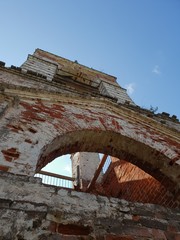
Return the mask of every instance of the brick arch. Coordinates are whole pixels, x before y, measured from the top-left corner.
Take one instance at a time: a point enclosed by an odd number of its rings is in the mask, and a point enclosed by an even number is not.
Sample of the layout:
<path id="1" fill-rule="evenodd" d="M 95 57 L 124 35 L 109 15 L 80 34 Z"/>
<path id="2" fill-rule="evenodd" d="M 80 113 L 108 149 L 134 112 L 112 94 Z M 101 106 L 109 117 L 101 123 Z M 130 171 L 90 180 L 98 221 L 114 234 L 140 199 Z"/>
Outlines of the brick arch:
<path id="1" fill-rule="evenodd" d="M 170 159 L 161 152 L 158 151 L 141 142 L 128 137 L 117 133 L 112 131 L 104 131 L 82 130 L 80 131 L 72 131 L 57 137 L 48 145 L 44 147 L 43 152 L 40 157 L 38 161 L 36 170 L 38 171 L 48 163 L 58 156 L 66 154 L 80 151 L 85 152 L 97 152 L 107 154 L 127 161 L 132 163 L 140 168 L 149 174 L 160 182 L 171 192 L 176 195 L 178 195 L 178 172 L 177 166 L 169 166 Z M 170 167 L 172 169 L 169 171 Z"/>
<path id="2" fill-rule="evenodd" d="M 34 175 L 37 165 L 37 170 L 56 157 L 68 153 L 79 151 L 102 152 L 133 163 L 160 181 L 163 181 L 173 194 L 178 194 L 179 188 L 179 171 L 180 165 L 177 164 L 180 154 L 180 145 L 178 141 L 178 135 L 175 131 L 165 127 L 151 119 L 145 116 L 109 101 L 93 99 L 77 99 L 57 95 L 55 99 L 51 96 L 50 100 L 47 96 L 44 100 L 35 98 L 35 96 L 30 99 L 25 99 L 24 96 L 16 103 L 15 107 L 11 107 L 5 112 L 6 118 L 3 123 L 3 132 L 5 137 L 0 139 L 1 143 L 0 159 L 2 168 L 6 167 L 5 170 L 16 174 Z"/>
<path id="3" fill-rule="evenodd" d="M 138 166 L 160 181 L 164 178 L 168 180 L 168 184 L 171 191 L 177 192 L 179 188 L 179 165 L 173 162 L 179 157 L 180 146 L 177 139 L 171 133 L 169 129 L 164 128 L 159 124 L 149 119 L 130 110 L 120 107 L 114 103 L 101 101 L 76 99 L 62 98 L 59 97 L 58 103 L 53 100 L 48 100 L 33 99 L 29 100 L 23 99 L 19 100 L 17 109 L 10 109 L 7 113 L 7 119 L 12 118 L 11 113 L 13 116 L 13 121 L 4 125 L 6 138 L 1 139 L 1 148 L 0 155 L 3 165 L 9 164 L 11 172 L 22 174 L 33 175 L 37 164 L 37 170 L 57 156 L 78 151 L 102 152 L 131 162 Z"/>

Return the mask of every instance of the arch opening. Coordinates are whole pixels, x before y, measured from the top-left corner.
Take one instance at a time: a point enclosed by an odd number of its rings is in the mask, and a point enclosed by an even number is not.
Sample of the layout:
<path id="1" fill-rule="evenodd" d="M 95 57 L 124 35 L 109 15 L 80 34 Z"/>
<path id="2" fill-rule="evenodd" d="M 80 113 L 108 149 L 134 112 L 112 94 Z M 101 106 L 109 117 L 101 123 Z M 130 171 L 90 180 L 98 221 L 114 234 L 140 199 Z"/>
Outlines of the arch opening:
<path id="1" fill-rule="evenodd" d="M 113 132 L 108 131 L 103 131 L 81 130 L 82 131 L 70 132 L 56 138 L 48 145 L 44 148 L 40 158 L 39 159 L 37 165 L 37 171 L 41 170 L 46 164 L 50 162 L 55 158 L 62 155 L 67 154 L 77 153 L 78 152 L 99 153 L 112 156 L 117 159 L 118 159 L 119 163 L 123 161 L 133 165 L 143 171 L 156 181 L 162 185 L 177 199 L 179 195 L 177 191 L 178 185 L 176 181 L 174 181 L 174 172 L 178 177 L 178 171 L 172 166 L 171 171 L 172 169 L 173 174 L 169 174 L 167 170 L 169 167 L 168 163 L 169 159 L 162 153 L 142 143 Z"/>
<path id="2" fill-rule="evenodd" d="M 70 157 L 70 154 L 66 154 L 56 158 L 50 162 L 45 166 L 37 173 L 34 176 L 42 179 L 42 183 L 50 185 L 59 186 L 57 187 L 73 188 L 73 183 L 74 179 L 72 177 L 72 165 Z"/>

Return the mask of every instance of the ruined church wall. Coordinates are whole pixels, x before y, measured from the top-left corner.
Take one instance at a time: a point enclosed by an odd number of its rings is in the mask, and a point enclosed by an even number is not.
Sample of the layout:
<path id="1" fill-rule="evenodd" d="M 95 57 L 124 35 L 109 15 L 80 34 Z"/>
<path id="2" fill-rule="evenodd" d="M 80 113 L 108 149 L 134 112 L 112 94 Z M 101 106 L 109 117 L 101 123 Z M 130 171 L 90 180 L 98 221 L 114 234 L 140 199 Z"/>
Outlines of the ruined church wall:
<path id="1" fill-rule="evenodd" d="M 0 178 L 0 211 L 1 215 L 0 230 L 0 239 L 12 240 L 13 239 L 35 240 L 46 239 L 85 239 L 101 239 L 106 240 L 115 239 L 142 240 L 146 239 L 157 240 L 176 240 L 180 238 L 180 214 L 179 209 L 167 209 L 161 206 L 150 204 L 133 203 L 118 199 L 105 197 L 63 189 L 51 186 L 46 186 L 40 183 L 40 179 L 25 176 L 15 175 L 8 173 L 1 173 Z"/>

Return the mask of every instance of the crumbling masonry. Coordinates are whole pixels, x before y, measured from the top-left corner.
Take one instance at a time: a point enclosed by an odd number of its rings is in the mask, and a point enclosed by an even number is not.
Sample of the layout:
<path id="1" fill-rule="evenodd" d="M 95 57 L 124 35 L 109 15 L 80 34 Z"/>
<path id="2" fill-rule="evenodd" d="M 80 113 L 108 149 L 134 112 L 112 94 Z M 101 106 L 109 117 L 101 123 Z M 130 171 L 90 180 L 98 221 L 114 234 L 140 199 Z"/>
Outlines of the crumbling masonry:
<path id="1" fill-rule="evenodd" d="M 0 61 L 0 239 L 7 240 L 13 239 L 18 240 L 62 239 L 73 240 L 79 239 L 126 240 L 138 239 L 174 240 L 180 239 L 180 124 L 177 118 L 166 113 L 156 114 L 149 110 L 143 109 L 136 105 L 127 94 L 125 89 L 119 86 L 114 77 L 60 57 L 42 50 L 37 49 L 33 55 L 29 55 L 21 67 L 5 67 L 4 63 Z M 40 178 L 33 176 L 46 165 L 57 157 L 65 154 L 72 154 L 74 185 L 73 189 L 43 184 Z M 103 175 L 100 166 L 107 156 L 111 156 L 111 164 Z M 104 154 L 100 165 L 98 160 L 99 153 Z"/>

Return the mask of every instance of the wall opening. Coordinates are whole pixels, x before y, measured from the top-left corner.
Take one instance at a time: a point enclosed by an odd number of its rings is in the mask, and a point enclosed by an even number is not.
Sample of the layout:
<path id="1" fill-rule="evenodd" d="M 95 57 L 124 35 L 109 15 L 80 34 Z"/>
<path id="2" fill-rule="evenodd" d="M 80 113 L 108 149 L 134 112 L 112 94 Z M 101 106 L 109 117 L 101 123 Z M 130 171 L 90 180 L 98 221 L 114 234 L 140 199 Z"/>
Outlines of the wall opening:
<path id="1" fill-rule="evenodd" d="M 48 145 L 42 149 L 42 154 L 37 163 L 37 171 L 41 170 L 41 169 L 55 158 L 68 153 L 71 154 L 80 152 L 94 153 L 102 155 L 112 156 L 117 159 L 119 163 L 123 165 L 122 161 L 126 161 L 128 163 L 133 165 L 148 174 L 160 184 L 164 186 L 164 188 L 169 196 L 170 201 L 176 204 L 178 200 L 176 201 L 177 182 L 175 182 L 176 176 L 178 177 L 177 169 L 173 165 L 169 166 L 169 158 L 165 156 L 163 152 L 159 152 L 156 148 L 153 148 L 141 142 L 111 131 L 101 131 L 83 130 L 81 131 L 73 131 L 57 137 Z M 73 176 L 74 180 L 76 181 L 75 190 L 89 192 L 96 194 L 99 194 L 107 196 L 109 195 L 114 197 L 123 198 L 124 197 L 120 190 L 118 194 L 108 194 L 107 185 L 105 187 L 105 175 L 108 175 L 109 164 L 104 170 L 104 175 L 98 187 L 92 184 L 93 188 L 89 188 L 89 184 L 93 181 L 94 176 L 84 178 L 87 174 L 90 168 L 82 174 L 82 181 L 77 183 L 77 176 Z M 142 185 L 142 181 L 132 179 L 126 182 L 126 186 L 133 182 L 139 184 L 139 192 L 144 192 L 144 196 L 146 194 Z M 118 178 L 117 176 L 113 186 L 109 175 L 106 182 L 109 182 L 110 188 L 116 186 Z M 151 203 L 151 200 L 143 200 L 136 198 L 130 198 L 129 201 L 145 201 Z M 126 174 L 134 174 L 133 168 L 131 171 L 127 170 Z M 155 202 L 158 204 L 163 202 L 161 199 Z M 149 192 L 153 189 L 149 184 Z M 95 162 L 91 158 L 90 162 Z M 94 168 L 94 175 L 96 174 Z M 159 193 L 160 197 L 161 193 Z"/>
<path id="2" fill-rule="evenodd" d="M 70 157 L 70 154 L 66 154 L 56 158 L 45 166 L 37 173 L 36 172 L 35 177 L 38 177 L 42 179 L 42 183 L 55 186 L 67 188 L 73 188 L 73 183 L 74 179 L 72 177 L 72 165 Z"/>
<path id="3" fill-rule="evenodd" d="M 168 207 L 177 207 L 176 201 L 173 201 L 173 196 L 159 181 L 130 162 L 100 153 L 86 152 L 76 152 L 78 153 L 68 154 L 56 158 L 41 169 L 40 173 L 34 175 L 37 177 L 41 177 L 44 184 L 53 185 L 60 187 L 74 189 L 79 191 L 88 192 L 95 194 L 103 195 L 137 202 L 159 204 Z M 100 164 L 101 166 L 98 175 L 97 172 Z M 105 160 L 102 164 L 101 163 L 105 156 Z"/>
<path id="4" fill-rule="evenodd" d="M 71 159 L 74 154 L 65 154 L 67 155 L 63 155 L 56 158 L 50 162 L 45 166 L 37 173 L 33 176 L 42 178 L 42 183 L 49 185 L 54 185 L 59 187 L 74 188 L 75 185 L 76 187 L 77 181 L 77 176 L 73 178 L 72 163 L 72 159 Z M 105 174 L 108 169 L 110 164 L 111 164 L 111 157 L 107 156 L 105 163 L 103 165 L 101 170 L 101 174 Z M 99 164 L 104 155 L 100 153 L 99 153 L 98 152 Z M 94 153 L 89 153 L 92 154 Z"/>

